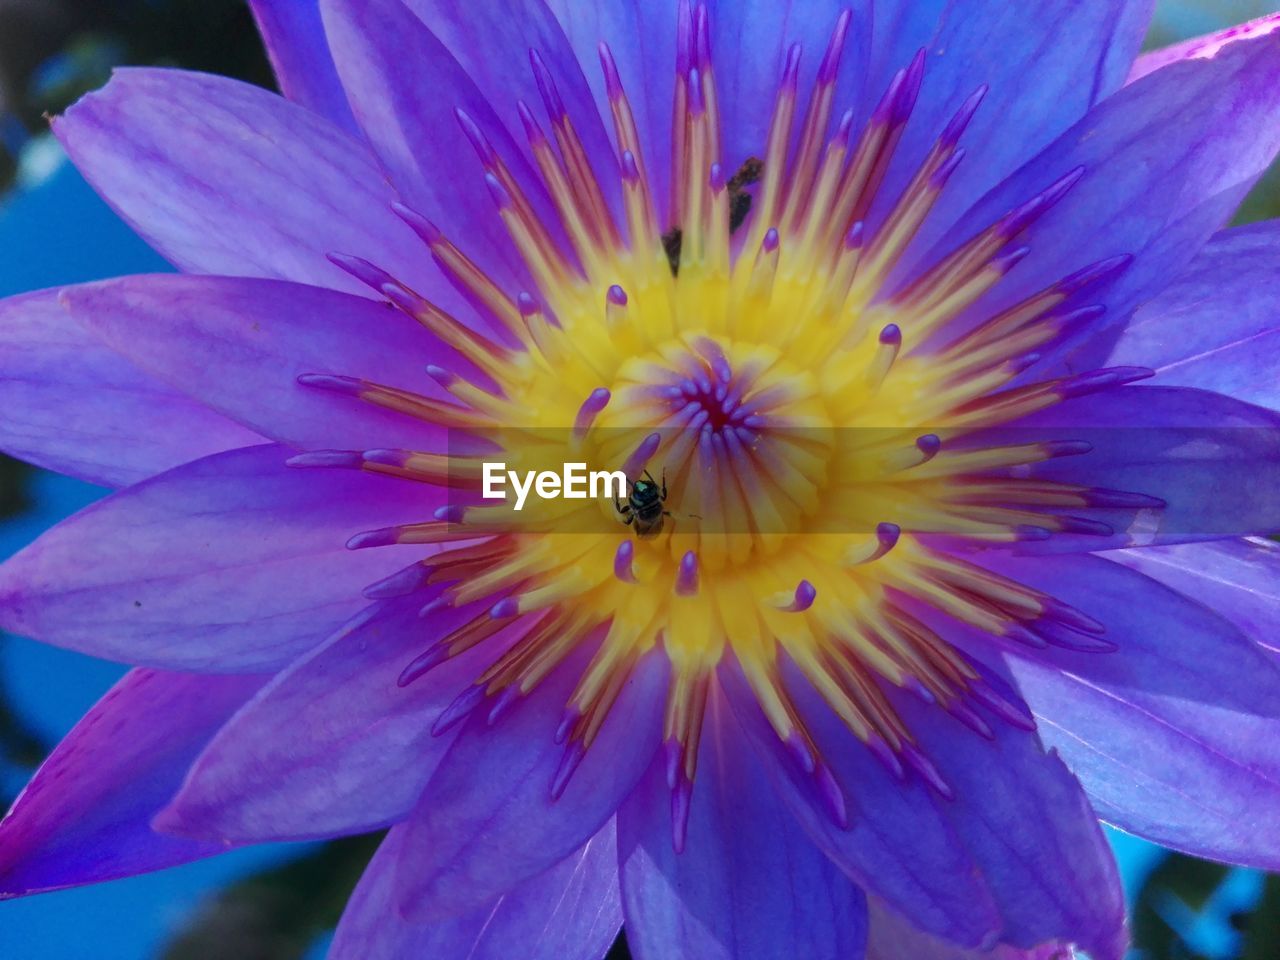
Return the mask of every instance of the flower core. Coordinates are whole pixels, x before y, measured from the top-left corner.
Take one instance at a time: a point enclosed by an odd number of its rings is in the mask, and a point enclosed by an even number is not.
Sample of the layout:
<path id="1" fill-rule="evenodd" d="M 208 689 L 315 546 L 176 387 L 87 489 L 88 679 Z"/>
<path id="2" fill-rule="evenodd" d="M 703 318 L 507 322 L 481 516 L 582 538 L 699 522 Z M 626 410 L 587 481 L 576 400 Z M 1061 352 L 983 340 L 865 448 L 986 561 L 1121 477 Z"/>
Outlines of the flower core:
<path id="1" fill-rule="evenodd" d="M 348 255 L 333 258 L 456 350 L 458 369 L 428 371 L 444 392 L 415 394 L 324 373 L 302 379 L 484 440 L 473 452 L 374 451 L 336 455 L 344 464 L 454 487 L 459 501 L 418 524 L 358 535 L 350 545 L 433 544 L 437 553 L 369 592 L 373 597 L 435 584 L 437 605 L 474 606 L 474 616 L 407 667 L 403 684 L 466 649 L 502 638 L 493 663 L 439 720 L 442 730 L 489 701 L 492 720 L 582 648 L 592 650 L 558 732 L 567 752 L 552 792 L 562 791 L 639 659 L 660 648 L 671 663 L 665 730 L 677 846 L 681 845 L 709 684 L 731 663 L 839 823 L 846 809 L 779 668 L 787 660 L 896 776 L 920 776 L 942 795 L 950 793 L 893 705 L 899 691 L 919 697 L 989 737 L 993 721 L 1032 727 L 1017 698 L 930 625 L 947 617 L 1007 643 L 1105 649 L 1101 626 L 1048 596 L 965 560 L 963 548 L 1111 530 L 1079 513 L 1098 506 L 1159 508 L 1153 498 L 1033 478 L 1028 467 L 1087 448 L 1057 439 L 992 444 L 980 431 L 1147 371 L 1122 368 L 1047 380 L 1034 379 L 1039 352 L 1100 311 L 1087 294 L 1125 268 L 1127 257 L 1097 263 L 980 322 L 958 322 L 1024 258 L 1018 236 L 1073 187 L 1081 170 L 1050 184 L 925 270 L 900 270 L 906 252 L 963 159 L 962 137 L 985 92 L 978 88 L 946 125 L 900 195 L 886 205 L 881 187 L 926 75 L 923 52 L 898 72 L 869 117 L 837 116 L 834 90 L 851 18 L 838 19 L 810 92 L 799 89 L 800 47 L 791 48 L 778 84 L 769 133 L 757 156 L 724 158 L 706 8 L 684 6 L 679 19 L 671 159 L 646 155 L 609 48 L 599 49 L 618 153 L 621 201 L 613 207 L 603 171 L 593 170 L 545 63 L 530 53 L 551 134 L 526 104 L 519 107 L 541 184 L 521 183 L 470 116 L 458 111 L 501 219 L 528 271 L 529 290 L 500 290 L 436 224 L 399 207 L 444 272 L 490 324 L 485 334 L 459 322 L 373 265 Z M 470 498 L 495 444 L 509 463 L 581 459 L 665 486 L 664 516 L 630 523 L 613 503 L 561 501 L 524 516 Z M 545 189 L 558 218 L 544 223 L 529 196 Z M 298 457 L 298 464 L 334 465 L 334 453 Z"/>

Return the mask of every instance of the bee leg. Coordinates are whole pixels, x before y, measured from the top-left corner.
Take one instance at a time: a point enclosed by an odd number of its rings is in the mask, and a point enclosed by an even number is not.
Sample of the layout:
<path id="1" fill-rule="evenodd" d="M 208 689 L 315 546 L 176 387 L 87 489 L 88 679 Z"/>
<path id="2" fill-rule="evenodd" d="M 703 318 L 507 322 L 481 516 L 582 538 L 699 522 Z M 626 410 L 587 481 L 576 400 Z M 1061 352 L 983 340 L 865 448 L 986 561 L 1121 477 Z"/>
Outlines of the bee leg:
<path id="1" fill-rule="evenodd" d="M 634 515 L 629 512 L 624 515 L 624 525 L 632 525 L 635 519 Z"/>
<path id="2" fill-rule="evenodd" d="M 625 516 L 630 513 L 630 506 L 621 502 L 619 498 L 615 495 L 614 497 L 615 509 L 620 515 Z"/>
<path id="3" fill-rule="evenodd" d="M 661 496 L 661 500 L 665 502 L 667 498 L 667 487 L 665 479 L 665 466 L 662 471 Z"/>

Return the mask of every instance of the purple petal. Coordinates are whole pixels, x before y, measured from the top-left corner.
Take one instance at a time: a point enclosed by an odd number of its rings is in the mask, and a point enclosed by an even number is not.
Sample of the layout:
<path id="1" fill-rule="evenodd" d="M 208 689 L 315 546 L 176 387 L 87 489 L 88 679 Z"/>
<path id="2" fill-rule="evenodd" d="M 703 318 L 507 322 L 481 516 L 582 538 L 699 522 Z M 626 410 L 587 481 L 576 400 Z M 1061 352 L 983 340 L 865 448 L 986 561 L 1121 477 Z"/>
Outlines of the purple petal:
<path id="1" fill-rule="evenodd" d="M 1212 59 L 1188 61 L 1119 90 L 972 208 L 937 248 L 946 251 L 1079 166 L 1086 171 L 1080 181 L 1021 237 L 1031 253 L 981 302 L 955 322 L 958 330 L 1092 263 L 1125 253 L 1136 257 L 1131 266 L 1091 299 L 1108 307 L 1107 322 L 1123 322 L 1130 308 L 1161 290 L 1222 226 L 1280 147 L 1280 34 L 1231 44 Z"/>
<path id="2" fill-rule="evenodd" d="M 1107 554 L 1107 558 L 1139 572 L 1208 607 L 1228 619 L 1250 639 L 1269 650 L 1280 653 L 1280 639 L 1275 636 L 1275 625 L 1280 622 L 1280 546 L 1270 540 L 1251 538 L 1125 550 Z"/>
<path id="3" fill-rule="evenodd" d="M 1002 944 L 990 950 L 967 950 L 925 934 L 914 927 L 905 919 L 889 910 L 876 898 L 868 898 L 869 933 L 865 960 L 992 960 L 1065 960 L 1070 956 L 1060 944 L 1050 943 L 1025 951 Z"/>
<path id="4" fill-rule="evenodd" d="M 156 822 L 157 828 L 178 834 L 243 842 L 307 839 L 372 830 L 399 821 L 410 812 L 453 737 L 432 737 L 431 726 L 437 715 L 485 668 L 486 645 L 453 659 L 402 689 L 396 682 L 402 670 L 425 647 L 478 613 L 444 608 L 424 620 L 418 613 L 429 597 L 417 594 L 375 605 L 357 615 L 321 647 L 286 668 L 220 731 L 192 768 L 179 794 Z"/>
<path id="5" fill-rule="evenodd" d="M 878 72 L 867 92 L 870 98 L 880 98 L 894 71 L 906 65 L 919 47 L 926 48 L 928 59 L 920 97 L 880 192 L 880 201 L 871 215 L 876 222 L 896 200 L 951 117 L 982 83 L 989 88 L 963 139 L 968 156 L 952 176 L 921 235 L 921 250 L 944 233 L 969 206 L 1054 140 L 1120 86 L 1147 32 L 1154 0 L 1119 3 L 1109 0 L 1010 4 L 1005 0 L 978 0 L 966 3 L 962 12 L 950 4 L 899 0 L 882 9 L 876 2 Z M 909 5 L 912 17 L 891 37 L 884 32 L 885 20 L 902 16 Z"/>
<path id="6" fill-rule="evenodd" d="M 83 98 L 53 125 L 74 163 L 110 205 L 159 251 L 184 271 L 287 279 L 370 295 L 365 287 L 326 259 L 327 252 L 358 253 L 425 293 L 442 286 L 414 234 L 389 208 L 396 197 L 366 147 L 314 113 L 260 88 L 225 78 L 182 71 L 134 68 L 117 70 L 108 86 Z"/>
<path id="7" fill-rule="evenodd" d="M 250 0 L 250 5 L 281 90 L 289 99 L 306 107 L 353 134 L 360 134 L 338 77 L 323 29 L 317 0 Z"/>
<path id="8" fill-rule="evenodd" d="M 1115 536 L 1062 534 L 1024 548 L 1030 551 L 1091 550 L 1140 544 L 1202 540 L 1264 532 L 1280 527 L 1280 415 L 1218 394 L 1177 387 L 1128 386 L 1109 389 L 1069 400 L 1017 422 L 1008 436 L 1018 442 L 1049 440 L 1081 441 L 1091 447 L 1086 453 L 1049 459 L 1030 470 L 1033 477 L 1143 494 L 1164 500 L 1165 507 L 1093 509 L 1088 515 L 1113 527 Z"/>
<path id="9" fill-rule="evenodd" d="M 142 669 L 131 671 L 88 712 L 44 762 L 0 826 L 0 899 L 111 879 L 164 868 L 224 851 L 227 845 L 159 835 L 150 829 L 150 819 L 175 791 L 187 767 L 214 732 L 263 683 L 263 678 L 248 676 L 217 677 L 174 674 Z"/>
<path id="10" fill-rule="evenodd" d="M 1280 27 L 1280 13 L 1272 13 L 1249 22 L 1232 26 L 1222 30 L 1148 52 L 1136 59 L 1127 82 L 1133 82 L 1157 70 L 1186 60 L 1212 57 L 1230 43 L 1268 34 Z"/>
<path id="11" fill-rule="evenodd" d="M 1050 941 L 1071 942 L 1087 950 L 1095 960 L 1120 960 L 1126 951 L 1125 901 L 1114 859 L 1082 786 L 1056 755 L 1046 753 L 1035 735 L 992 717 L 993 740 L 985 739 L 934 705 L 926 705 L 906 694 L 894 698 L 899 710 L 920 747 L 956 796 L 935 800 L 969 852 L 997 902 L 1003 922 L 1000 940 L 1025 950 Z"/>
<path id="12" fill-rule="evenodd" d="M 910 917 L 923 929 L 963 945 L 978 946 L 999 932 L 1000 919 L 991 895 L 969 855 L 921 782 L 896 780 L 803 681 L 788 685 L 793 697 L 800 699 L 801 714 L 848 805 L 849 829 L 839 828 L 819 805 L 811 776 L 804 772 L 768 724 L 736 665 L 724 664 L 718 673 L 727 699 L 748 741 L 758 751 L 770 781 L 817 846 L 860 886 Z"/>
<path id="13" fill-rule="evenodd" d="M 1152 300 L 1138 308 L 1109 355 L 1099 358 L 1099 366 L 1142 365 L 1156 370 L 1154 383 L 1210 390 L 1273 409 L 1280 409 L 1280 380 L 1274 375 L 1280 360 L 1280 295 L 1276 293 L 1275 278 L 1280 266 L 1280 223 L 1273 221 L 1228 230 L 1216 235 L 1173 283 Z"/>
<path id="14" fill-rule="evenodd" d="M 222 453 L 172 470 L 102 500 L 57 526 L 0 567 L 0 624 L 8 630 L 99 657 L 175 669 L 215 672 L 261 671 L 280 665 L 318 643 L 366 604 L 360 590 L 421 555 L 421 548 L 401 547 L 351 552 L 344 542 L 355 531 L 419 518 L 432 509 L 431 487 L 353 470 L 298 470 L 284 465 L 288 452 L 272 445 Z"/>
<path id="15" fill-rule="evenodd" d="M 621 213 L 616 156 L 604 119 L 611 114 L 598 111 L 585 75 L 600 75 L 599 56 L 594 53 L 580 64 L 561 27 L 544 0 L 503 0 L 487 8 L 490 14 L 483 30 L 477 30 L 471 10 L 450 0 L 405 0 L 405 4 L 413 11 L 447 49 L 479 92 L 492 106 L 512 134 L 518 136 L 522 128 L 516 104 L 520 99 L 536 109 L 541 106 L 540 91 L 528 57 L 534 50 L 554 79 L 557 95 L 577 133 L 615 215 Z"/>
<path id="16" fill-rule="evenodd" d="M 1023 562 L 992 558 L 982 562 L 1048 592 L 1103 623 L 1119 650 L 1101 655 L 1054 648 L 1007 657 L 1009 668 L 1039 721 L 1041 737 L 1058 751 L 1084 784 L 1100 817 L 1127 831 L 1197 855 L 1273 869 L 1280 864 L 1280 666 L 1218 613 L 1136 572 L 1097 557 L 1064 556 Z"/>
<path id="17" fill-rule="evenodd" d="M 445 429 L 340 393 L 299 384 L 298 377 L 307 374 L 345 375 L 422 393 L 438 392 L 423 370 L 429 364 L 449 361 L 436 343 L 413 319 L 385 305 L 316 287 L 266 280 L 167 275 L 122 278 L 64 289 L 63 298 L 74 316 L 111 347 L 162 381 L 272 439 L 302 447 L 364 450 L 379 448 L 431 449 L 443 440 Z"/>
<path id="18" fill-rule="evenodd" d="M 59 290 L 51 290 L 0 300 L 0 327 L 5 333 L 0 345 L 0 409 L 0 445 L 7 453 L 44 467 L 105 486 L 123 486 L 188 461 L 221 451 L 263 442 L 261 437 L 154 380 L 124 358 L 109 350 L 73 319 L 58 301 Z"/>
<path id="19" fill-rule="evenodd" d="M 510 960 L 513 956 L 533 960 L 599 960 L 607 952 L 621 924 L 614 828 L 611 822 L 569 857 L 473 912 L 431 923 L 412 923 L 398 914 L 395 879 L 405 847 L 403 827 L 392 830 L 371 862 L 347 906 L 328 955 L 331 960 L 413 960 L 460 957 L 470 960 Z"/>
<path id="20" fill-rule="evenodd" d="M 401 908 L 427 919 L 475 909 L 544 870 L 581 845 L 609 819 L 648 766 L 658 747 L 667 670 L 665 658 L 659 650 L 640 662 L 562 796 L 552 799 L 551 786 L 566 749 L 553 739 L 578 672 L 573 663 L 562 667 L 490 728 L 487 710 L 477 710 L 467 721 L 427 787 L 418 809 L 407 823 L 404 852 L 406 866 L 397 875 Z"/>
<path id="21" fill-rule="evenodd" d="M 1044 45 L 1056 26 L 1047 20 L 1053 12 L 1060 18 L 1077 17 L 1078 26 L 1091 34 L 1098 49 L 1091 57 L 1087 51 L 1074 52 L 1079 64 L 1075 80 L 1092 93 L 1093 100 L 1100 100 L 1122 84 L 1151 22 L 1153 0 L 1132 0 L 1122 4 L 1091 0 L 1086 3 L 1039 4 L 1017 8 L 1024 18 L 1034 18 L 1023 35 L 1008 35 L 1015 52 L 1024 54 L 1020 47 Z M 1011 7 L 996 0 L 969 0 L 961 13 L 950 0 L 877 0 L 873 28 L 874 43 L 869 71 L 868 94 L 877 98 L 897 69 L 904 67 L 921 47 L 935 51 L 939 60 L 950 58 L 952 49 L 937 40 L 966 30 L 963 20 L 972 19 L 969 31 L 999 34 L 1012 28 L 1006 19 Z M 1005 69 L 987 49 L 977 62 L 992 70 Z M 959 71 L 960 65 L 932 64 L 928 75 L 933 78 L 934 70 Z M 987 78 L 969 73 L 976 85 Z M 1036 78 L 1033 82 L 1052 83 L 1052 78 Z M 1015 99 L 1019 94 L 1008 90 L 1003 96 Z M 1069 45 L 1070 37 L 1055 37 Z M 1053 51 L 1040 51 L 1050 59 Z M 973 61 L 963 66 L 973 71 Z"/>
<path id="22" fill-rule="evenodd" d="M 673 850 L 671 795 L 659 757 L 619 812 L 618 826 L 623 898 L 627 919 L 628 945 L 637 960 L 692 957 L 708 960 L 770 960 L 781 957 L 860 957 L 866 935 L 865 895 L 815 847 L 786 808 L 780 803 L 723 701 L 710 707 L 695 780 L 685 849 L 679 855 Z"/>
<path id="23" fill-rule="evenodd" d="M 435 222 L 466 255 L 474 259 L 509 296 L 530 287 L 523 264 L 508 238 L 484 179 L 484 168 L 463 132 L 455 111 L 461 107 L 480 129 L 526 190 L 545 225 L 559 223 L 529 163 L 493 110 L 498 107 L 515 109 L 510 94 L 493 107 L 442 43 L 398 0 L 322 0 L 322 10 L 333 53 L 356 115 L 393 183 L 412 207 Z M 477 40 L 503 28 L 503 17 L 496 16 L 479 32 L 471 24 L 471 36 Z M 527 46 L 515 67 L 527 64 Z"/>

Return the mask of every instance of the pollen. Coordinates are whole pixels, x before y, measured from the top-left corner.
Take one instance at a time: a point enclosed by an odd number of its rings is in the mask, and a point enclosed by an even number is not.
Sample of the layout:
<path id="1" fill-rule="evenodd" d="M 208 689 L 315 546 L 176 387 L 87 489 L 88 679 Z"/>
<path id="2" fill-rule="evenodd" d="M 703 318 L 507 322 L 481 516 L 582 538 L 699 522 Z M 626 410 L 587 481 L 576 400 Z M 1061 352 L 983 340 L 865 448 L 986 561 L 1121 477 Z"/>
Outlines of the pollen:
<path id="1" fill-rule="evenodd" d="M 1136 492 L 1104 491 L 1039 478 L 1035 465 L 1087 452 L 1087 444 L 1050 437 L 992 441 L 992 429 L 1085 392 L 1148 375 L 1128 368 L 1037 380 L 1038 354 L 1101 310 L 1088 296 L 1127 267 L 1127 257 L 1094 264 L 975 324 L 955 324 L 1023 260 L 1019 236 L 1074 187 L 1082 169 L 1049 184 L 907 282 L 897 267 L 964 159 L 964 130 L 984 99 L 979 87 L 942 129 L 898 197 L 883 197 L 883 181 L 928 73 L 923 52 L 901 67 L 864 123 L 836 112 L 835 89 L 851 18 L 839 17 L 825 50 L 790 49 L 777 84 L 767 139 L 751 157 L 725 157 L 706 7 L 684 6 L 679 17 L 671 157 L 647 156 L 608 45 L 599 49 L 617 155 L 616 170 L 594 170 L 542 58 L 530 56 L 543 104 L 518 104 L 530 155 L 557 217 L 540 221 L 528 192 L 469 115 L 457 111 L 500 219 L 526 266 L 530 289 L 502 290 L 422 212 L 397 207 L 445 274 L 487 320 L 485 332 L 460 321 L 376 266 L 347 255 L 333 258 L 457 353 L 457 369 L 429 369 L 435 388 L 418 394 L 322 373 L 301 382 L 451 428 L 451 450 L 303 454 L 295 463 L 373 470 L 454 489 L 457 500 L 419 523 L 354 536 L 353 549 L 396 543 L 430 544 L 431 555 L 370 595 L 431 583 L 445 585 L 436 603 L 473 609 L 474 616 L 405 667 L 405 684 L 459 653 L 502 637 L 501 652 L 439 720 L 439 730 L 482 708 L 495 719 L 581 649 L 591 651 L 556 733 L 567 753 L 551 792 L 562 792 L 638 660 L 659 650 L 672 664 L 664 727 L 676 846 L 682 845 L 708 691 L 727 664 L 740 671 L 780 741 L 788 745 L 838 823 L 847 808 L 794 704 L 779 665 L 789 661 L 889 770 L 951 794 L 893 705 L 893 689 L 924 699 L 989 738 L 992 723 L 1032 724 L 996 679 L 939 633 L 939 622 L 956 621 L 1008 644 L 1106 650 L 1101 626 L 1049 596 L 988 571 L 965 552 L 1069 533 L 1106 536 L 1111 529 L 1088 515 L 1093 506 L 1162 506 Z M 661 514 L 642 530 L 611 499 L 559 501 L 519 512 L 477 498 L 483 458 L 526 469 L 573 460 L 662 484 Z M 800 89 L 800 60 L 820 58 L 813 88 Z"/>

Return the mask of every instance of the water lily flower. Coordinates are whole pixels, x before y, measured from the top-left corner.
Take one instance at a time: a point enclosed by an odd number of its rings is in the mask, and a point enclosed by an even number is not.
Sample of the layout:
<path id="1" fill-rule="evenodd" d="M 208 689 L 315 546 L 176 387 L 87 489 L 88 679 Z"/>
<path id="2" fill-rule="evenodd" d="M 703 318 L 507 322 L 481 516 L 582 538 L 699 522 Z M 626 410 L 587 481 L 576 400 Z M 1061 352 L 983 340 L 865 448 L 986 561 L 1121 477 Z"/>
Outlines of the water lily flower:
<path id="1" fill-rule="evenodd" d="M 0 303 L 0 447 L 37 464 L 118 489 L 0 566 L 0 627 L 134 667 L 54 750 L 0 828 L 0 898 L 164 868 L 241 844 L 389 830 L 337 929 L 332 957 L 602 958 L 623 924 L 637 958 L 1050 958 L 1081 948 L 1096 960 L 1118 960 L 1126 946 L 1123 892 L 1099 820 L 1197 855 L 1280 868 L 1280 676 L 1276 671 L 1277 553 L 1257 536 L 1280 529 L 1280 393 L 1275 376 L 1278 225 L 1222 229 L 1280 144 L 1280 20 L 1274 17 L 1138 59 L 1150 2 L 563 0 L 255 0 L 254 7 L 285 96 L 209 75 L 128 69 L 54 121 L 54 131 L 89 182 L 181 273 L 121 278 L 29 294 Z M 549 449 L 625 472 L 628 498 L 549 501 L 518 513 L 478 497 L 481 461 L 530 462 Z"/>

